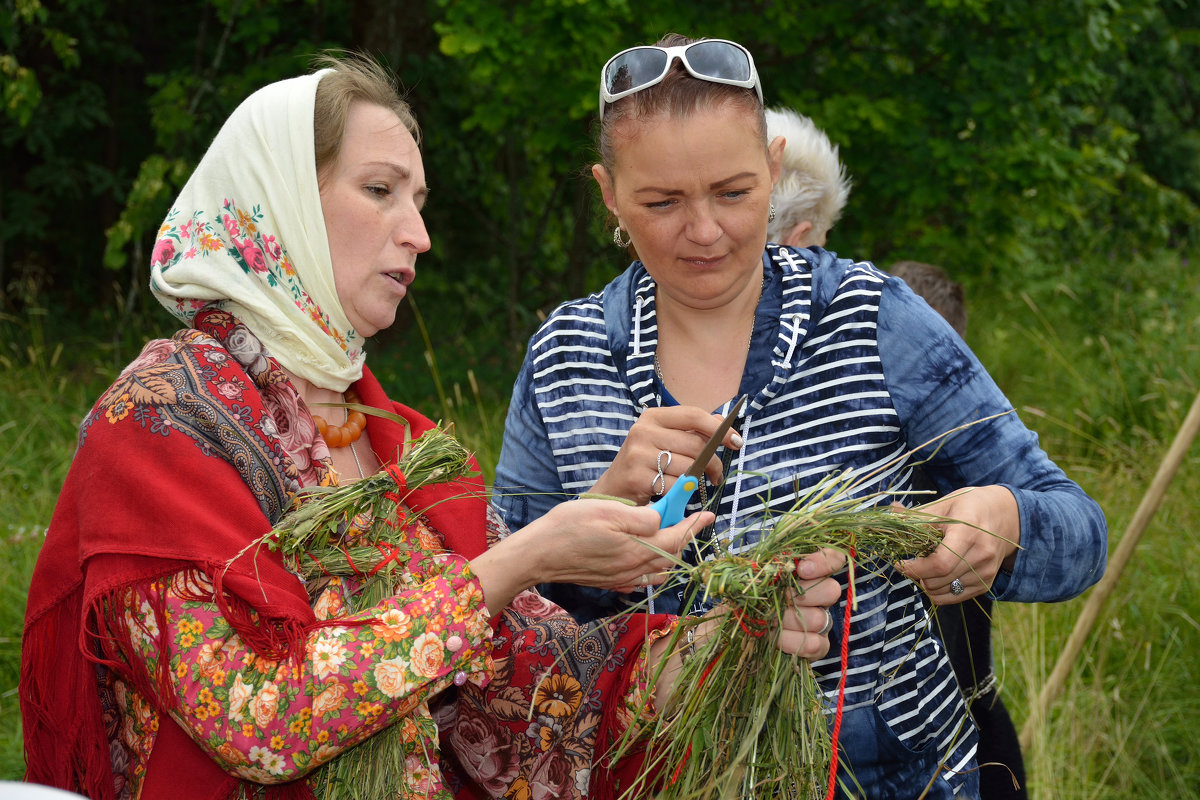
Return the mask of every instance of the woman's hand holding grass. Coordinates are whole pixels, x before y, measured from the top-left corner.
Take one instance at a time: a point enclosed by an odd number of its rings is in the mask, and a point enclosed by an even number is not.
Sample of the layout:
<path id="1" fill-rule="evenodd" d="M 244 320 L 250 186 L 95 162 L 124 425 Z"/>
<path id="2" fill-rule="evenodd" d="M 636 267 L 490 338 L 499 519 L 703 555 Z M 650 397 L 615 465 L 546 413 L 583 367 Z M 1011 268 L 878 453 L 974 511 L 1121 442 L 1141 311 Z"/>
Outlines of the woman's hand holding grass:
<path id="1" fill-rule="evenodd" d="M 953 521 L 940 524 L 944 531 L 943 541 L 930 556 L 903 561 L 898 565 L 901 571 L 911 579 L 921 584 L 932 601 L 938 606 L 959 603 L 981 595 L 989 591 L 999 570 L 1012 570 L 1020 543 L 1020 517 L 1015 497 L 1006 487 L 994 485 L 967 488 L 954 493 L 924 509 L 931 515 Z"/>

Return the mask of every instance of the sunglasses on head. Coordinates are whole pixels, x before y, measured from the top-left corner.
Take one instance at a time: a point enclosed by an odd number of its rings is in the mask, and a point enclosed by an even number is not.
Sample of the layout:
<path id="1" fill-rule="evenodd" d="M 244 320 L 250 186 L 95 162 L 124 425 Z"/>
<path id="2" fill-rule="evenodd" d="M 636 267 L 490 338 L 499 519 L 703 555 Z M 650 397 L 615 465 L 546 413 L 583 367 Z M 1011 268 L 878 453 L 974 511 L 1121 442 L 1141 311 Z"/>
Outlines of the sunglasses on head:
<path id="1" fill-rule="evenodd" d="M 678 58 L 690 75 L 698 79 L 710 82 L 755 89 L 761 104 L 763 97 L 760 81 L 751 54 L 741 45 L 726 39 L 707 39 L 689 44 L 671 47 L 639 46 L 621 51 L 608 60 L 602 70 L 600 94 L 600 116 L 603 120 L 605 105 L 660 83 L 668 73 L 673 60 Z"/>

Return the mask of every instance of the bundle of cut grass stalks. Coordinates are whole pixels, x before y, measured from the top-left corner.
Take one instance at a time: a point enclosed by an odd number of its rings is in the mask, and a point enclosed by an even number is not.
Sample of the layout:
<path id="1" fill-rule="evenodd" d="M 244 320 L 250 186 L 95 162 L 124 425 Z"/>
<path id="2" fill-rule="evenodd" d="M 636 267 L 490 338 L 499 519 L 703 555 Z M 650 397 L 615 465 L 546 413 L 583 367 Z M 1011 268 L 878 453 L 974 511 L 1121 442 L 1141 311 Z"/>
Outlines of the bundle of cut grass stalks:
<path id="1" fill-rule="evenodd" d="M 778 650 L 774 637 L 792 596 L 804 593 L 795 568 L 798 559 L 823 547 L 850 553 L 851 586 L 855 569 L 867 568 L 869 561 L 888 563 L 933 552 L 942 538 L 936 519 L 918 509 L 869 505 L 878 497 L 850 497 L 853 481 L 835 476 L 822 481 L 785 513 L 766 522 L 760 541 L 737 555 L 723 554 L 694 566 L 680 562 L 673 572 L 692 584 L 694 592 L 720 601 L 729 613 L 684 619 L 674 635 L 674 648 L 680 651 L 685 628 L 716 619 L 716 634 L 695 641 L 695 652 L 685 658 L 670 706 L 652 724 L 647 764 L 654 767 L 622 794 L 627 799 L 651 796 L 650 774 L 664 782 L 658 797 L 664 800 L 703 798 L 774 798 L 802 800 L 825 797 L 831 762 L 831 741 L 819 687 L 807 661 Z M 616 748 L 616 757 L 634 744 L 628 736 Z"/>
<path id="2" fill-rule="evenodd" d="M 437 426 L 411 442 L 397 465 L 348 485 L 307 489 L 298 496 L 296 504 L 257 545 L 281 552 L 286 563 L 307 582 L 311 596 L 318 594 L 332 576 L 352 580 L 361 588 L 346 597 L 351 614 L 372 607 L 416 581 L 408 569 L 413 560 L 429 555 L 405 533 L 411 520 L 402 504 L 407 492 L 434 484 L 455 481 L 470 474 L 471 454 L 448 432 Z M 324 800 L 392 800 L 403 795 L 405 758 L 398 728 L 393 725 L 338 756 L 312 774 L 309 781 L 316 797 Z M 366 520 L 369 513 L 371 521 L 366 533 L 353 541 L 347 541 L 347 533 L 356 518 Z"/>

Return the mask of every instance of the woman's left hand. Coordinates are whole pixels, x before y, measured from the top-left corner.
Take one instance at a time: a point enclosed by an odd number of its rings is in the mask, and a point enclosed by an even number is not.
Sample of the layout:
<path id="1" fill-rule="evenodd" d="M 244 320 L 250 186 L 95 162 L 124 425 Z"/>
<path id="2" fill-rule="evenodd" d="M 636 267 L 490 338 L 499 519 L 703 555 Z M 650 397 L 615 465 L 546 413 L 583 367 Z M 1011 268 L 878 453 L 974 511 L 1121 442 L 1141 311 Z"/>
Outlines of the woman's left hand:
<path id="1" fill-rule="evenodd" d="M 984 594 L 989 591 L 999 570 L 1012 568 L 1020 542 L 1020 519 L 1015 497 L 1005 487 L 994 485 L 962 489 L 927 507 L 929 514 L 955 521 L 943 523 L 944 540 L 931 555 L 901 562 L 898 568 L 909 578 L 921 584 L 932 601 L 938 605 L 956 604 Z"/>
<path id="2" fill-rule="evenodd" d="M 830 648 L 829 634 L 834 623 L 830 608 L 839 602 L 842 592 L 840 584 L 831 576 L 845 567 L 846 555 L 838 550 L 829 548 L 820 550 L 801 559 L 798 566 L 799 575 L 803 580 L 804 593 L 793 598 L 792 605 L 785 614 L 777 638 L 777 646 L 785 652 L 808 659 L 822 658 Z"/>

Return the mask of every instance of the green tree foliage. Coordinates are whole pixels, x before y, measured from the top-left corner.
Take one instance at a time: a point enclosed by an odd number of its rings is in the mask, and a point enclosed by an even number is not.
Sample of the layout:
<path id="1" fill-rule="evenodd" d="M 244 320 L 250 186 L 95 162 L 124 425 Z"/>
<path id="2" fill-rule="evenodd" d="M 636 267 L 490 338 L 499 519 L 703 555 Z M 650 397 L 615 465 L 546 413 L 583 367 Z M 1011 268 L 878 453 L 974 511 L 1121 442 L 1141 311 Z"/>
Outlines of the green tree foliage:
<path id="1" fill-rule="evenodd" d="M 423 259 L 418 298 L 438 314 L 438 338 L 461 336 L 479 357 L 484 340 L 505 353 L 522 344 L 541 310 L 597 287 L 625 263 L 614 248 L 590 177 L 599 67 L 613 51 L 672 32 L 737 39 L 755 52 L 769 104 L 790 105 L 813 117 L 838 144 L 856 184 L 846 214 L 830 242 L 840 253 L 884 262 L 903 257 L 942 262 L 965 276 L 1017 271 L 1030 280 L 1054 280 L 1061 265 L 1089 250 L 1148 250 L 1194 242 L 1200 216 L 1200 135 L 1196 131 L 1200 20 L 1196 5 L 1175 0 L 1003 0 L 848 0 L 839 3 L 629 2 L 442 0 L 400 5 L 376 0 L 196 0 L 172 6 L 81 0 L 44 6 L 37 0 L 8 0 L 12 19 L 0 22 L 5 110 L 0 131 L 8 155 L 0 169 L 0 287 L 9 289 L 25 276 L 40 276 L 61 297 L 102 298 L 115 277 L 122 291 L 144 284 L 146 254 L 166 206 L 235 102 L 265 82 L 303 70 L 314 51 L 327 46 L 361 48 L 385 58 L 408 86 L 424 130 L 424 153 L 432 192 L 426 215 L 435 249 Z"/>
<path id="2" fill-rule="evenodd" d="M 1133 213 L 1143 217 L 1141 224 L 1151 228 L 1150 241 L 1186 238 L 1195 227 L 1195 207 L 1200 201 L 1200 84 L 1195 73 L 1200 62 L 1200 3 L 1180 1 L 1166 3 L 1148 18 L 1135 46 L 1130 48 L 1128 61 L 1120 66 L 1113 106 L 1113 116 L 1136 134 L 1135 161 L 1131 164 L 1125 189 L 1130 196 L 1118 194 L 1115 204 L 1129 203 Z M 1162 186 L 1172 191 L 1154 191 Z"/>
<path id="3" fill-rule="evenodd" d="M 483 297 L 505 309 L 506 332 L 516 340 L 529 332 L 535 311 L 594 287 L 590 268 L 613 269 L 620 257 L 600 251 L 595 231 L 601 227 L 588 172 L 597 98 L 596 73 L 631 15 L 625 3 L 582 3 L 575 0 L 550 0 L 540 3 L 462 3 L 441 1 L 442 17 L 435 25 L 449 83 L 438 95 L 447 98 L 451 124 L 429 130 L 431 154 L 439 147 L 455 152 L 467 171 L 453 174 L 460 215 L 449 229 L 448 261 L 473 266 L 470 276 L 447 270 L 448 281 L 458 284 L 466 297 Z"/>
<path id="4" fill-rule="evenodd" d="M 113 124 L 98 83 L 81 72 L 82 59 L 97 46 L 96 38 L 81 31 L 93 23 L 105 33 L 99 20 L 83 11 L 71 20 L 68 14 L 53 13 L 38 0 L 9 0 L 0 16 L 0 76 L 3 80 L 3 114 L 0 118 L 0 141 L 6 154 L 0 169 L 0 294 L 13 287 L 28 295 L 28 284 L 47 272 L 55 261 L 46 257 L 46 245 L 58 239 L 68 246 L 79 243 L 64 229 L 70 223 L 53 212 L 67 198 L 84 194 L 95 197 L 116 187 L 112 170 L 106 162 L 102 138 L 94 134 Z M 120 43 L 108 42 L 114 67 L 121 64 Z"/>
<path id="5" fill-rule="evenodd" d="M 0 293 L 7 307 L 18 307 L 33 294 L 49 294 L 66 305 L 86 309 L 126 304 L 144 285 L 150 244 L 173 194 L 182 184 L 222 120 L 244 95 L 266 82 L 303 69 L 315 48 L 345 43 L 350 38 L 348 4 L 331 9 L 317 0 L 199 0 L 168 4 L 74 0 L 44 4 L 36 0 L 10 0 L 0 22 L 5 110 L 0 129 L 5 156 L 0 168 Z"/>
<path id="6" fill-rule="evenodd" d="M 1173 1 L 1033 0 L 916 0 L 828 3 L 584 3 L 556 0 L 537 3 L 441 0 L 435 24 L 446 63 L 436 93 L 449 117 L 436 119 L 428 159 L 439 164 L 441 180 L 453 176 L 457 214 L 442 231 L 439 248 L 449 264 L 435 288 L 461 293 L 465 306 L 501 310 L 513 339 L 533 325 L 531 313 L 596 287 L 625 263 L 608 243 L 605 215 L 585 170 L 592 160 L 598 67 L 615 51 L 671 32 L 731 38 L 746 43 L 756 55 L 769 104 L 789 105 L 813 117 L 838 143 L 856 184 L 846 213 L 830 244 L 844 254 L 881 262 L 910 257 L 945 263 L 964 276 L 1027 270 L 1031 280 L 1062 280 L 1061 265 L 1095 250 L 1152 249 L 1191 243 L 1200 229 L 1195 176 L 1172 168 L 1193 155 L 1197 39 L 1196 10 Z M 1163 148 L 1145 143 L 1172 141 L 1165 159 Z M 454 160 L 441 162 L 439 152 L 454 152 Z"/>

